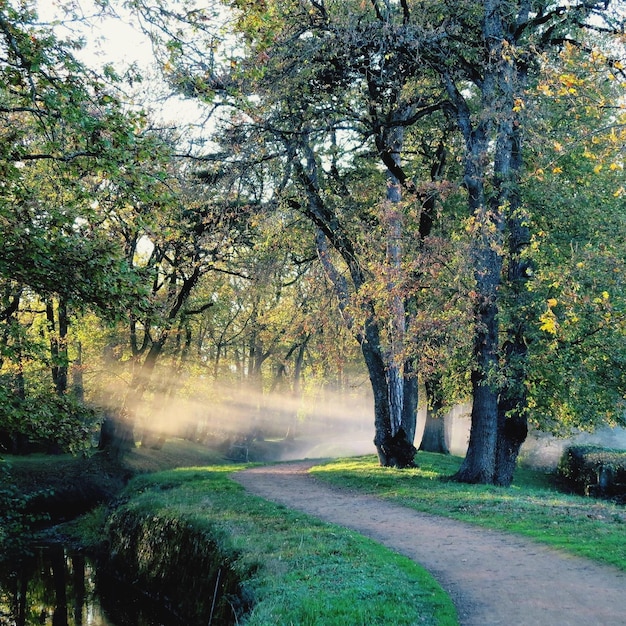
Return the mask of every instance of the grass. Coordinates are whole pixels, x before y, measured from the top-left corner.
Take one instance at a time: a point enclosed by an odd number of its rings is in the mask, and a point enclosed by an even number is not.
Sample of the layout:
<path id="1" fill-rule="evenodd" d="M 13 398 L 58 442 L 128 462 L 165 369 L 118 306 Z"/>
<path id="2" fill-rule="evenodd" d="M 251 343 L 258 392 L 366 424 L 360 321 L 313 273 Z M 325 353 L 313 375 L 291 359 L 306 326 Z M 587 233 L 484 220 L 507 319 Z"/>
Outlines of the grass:
<path id="1" fill-rule="evenodd" d="M 241 486 L 228 478 L 236 466 L 214 466 L 198 468 L 184 468 L 136 477 L 123 494 L 128 506 L 157 514 L 166 511 L 211 534 L 225 554 L 232 554 L 237 570 L 248 575 L 246 587 L 254 602 L 252 612 L 238 623 L 250 626 L 289 625 L 330 626 L 392 624 L 400 626 L 418 624 L 449 626 L 458 624 L 455 610 L 450 600 L 430 575 L 418 565 L 351 531 L 325 523 L 246 493 Z"/>
<path id="2" fill-rule="evenodd" d="M 626 570 L 626 510 L 624 506 L 574 495 L 564 494 L 556 489 L 552 475 L 542 472 L 518 468 L 513 485 L 508 488 L 479 485 L 468 485 L 442 480 L 456 471 L 463 459 L 459 457 L 419 452 L 416 458 L 418 469 L 398 470 L 380 467 L 375 456 L 370 456 L 342 459 L 314 467 L 311 471 L 318 478 L 340 487 L 357 490 L 378 496 L 418 510 L 520 535 L 565 551 Z"/>
<path id="3" fill-rule="evenodd" d="M 349 530 L 330 525 L 248 494 L 228 476 L 241 466 L 225 465 L 214 452 L 193 444 L 172 439 L 160 451 L 136 449 L 130 456 L 126 466 L 139 475 L 132 481 L 124 497 L 135 505 L 186 517 L 192 524 L 205 527 L 235 555 L 241 572 L 253 573 L 246 584 L 254 601 L 254 610 L 241 624 L 256 626 L 299 624 L 303 625 L 386 624 L 458 624 L 453 606 L 438 585 L 422 568 Z M 354 457 L 327 462 L 311 469 L 316 478 L 344 488 L 362 491 L 426 512 L 520 535 L 626 571 L 626 508 L 609 502 L 561 493 L 556 489 L 552 474 L 519 468 L 512 488 L 459 484 L 441 479 L 454 474 L 462 458 L 421 452 L 416 457 L 418 469 L 398 470 L 380 467 L 375 456 Z M 69 472 L 70 459 L 46 457 L 14 460 L 13 470 L 29 483 L 44 469 L 48 476 L 56 472 L 55 463 L 73 479 L 76 472 Z M 96 542 L 102 538 L 103 511 L 99 510 L 83 517 L 76 532 Z M 181 468 L 192 463 L 198 467 Z"/>

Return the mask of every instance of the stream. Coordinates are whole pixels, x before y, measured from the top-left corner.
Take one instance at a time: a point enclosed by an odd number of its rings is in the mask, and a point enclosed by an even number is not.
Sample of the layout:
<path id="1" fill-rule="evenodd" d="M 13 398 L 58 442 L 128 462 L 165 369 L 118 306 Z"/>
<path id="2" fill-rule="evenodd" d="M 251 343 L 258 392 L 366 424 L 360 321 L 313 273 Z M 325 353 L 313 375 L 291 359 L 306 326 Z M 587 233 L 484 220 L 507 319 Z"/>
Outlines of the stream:
<path id="1" fill-rule="evenodd" d="M 31 547 L 32 554 L 23 556 L 19 562 L 0 568 L 0 626 L 181 626 L 181 622 L 177 620 L 167 611 L 134 592 L 130 586 L 109 578 L 98 572 L 95 563 L 82 553 L 70 550 L 61 545 Z"/>

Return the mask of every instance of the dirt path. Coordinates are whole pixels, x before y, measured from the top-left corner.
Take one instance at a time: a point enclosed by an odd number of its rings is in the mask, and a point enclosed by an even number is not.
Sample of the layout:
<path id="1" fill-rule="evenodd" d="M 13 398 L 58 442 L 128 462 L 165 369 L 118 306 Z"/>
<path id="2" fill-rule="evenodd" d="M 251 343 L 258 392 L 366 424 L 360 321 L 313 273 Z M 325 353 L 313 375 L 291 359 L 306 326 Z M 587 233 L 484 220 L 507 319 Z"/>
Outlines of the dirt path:
<path id="1" fill-rule="evenodd" d="M 306 473 L 314 463 L 308 461 L 255 468 L 234 474 L 234 478 L 249 491 L 264 498 L 307 513 L 319 518 L 354 530 L 416 561 L 430 571 L 453 599 L 463 626 L 626 626 L 626 574 L 614 568 L 600 566 L 586 560 L 565 554 L 515 536 L 417 512 L 373 497 L 330 487 Z"/>

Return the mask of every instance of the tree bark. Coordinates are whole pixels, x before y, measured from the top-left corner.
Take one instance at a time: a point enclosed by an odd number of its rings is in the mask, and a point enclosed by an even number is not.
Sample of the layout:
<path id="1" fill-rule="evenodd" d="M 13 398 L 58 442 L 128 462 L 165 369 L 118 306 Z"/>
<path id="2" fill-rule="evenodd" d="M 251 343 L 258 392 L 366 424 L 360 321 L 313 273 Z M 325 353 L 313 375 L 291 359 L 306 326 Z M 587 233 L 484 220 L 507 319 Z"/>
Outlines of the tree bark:
<path id="1" fill-rule="evenodd" d="M 529 322 L 526 315 L 529 293 L 527 286 L 532 262 L 525 253 L 530 243 L 530 228 L 522 213 L 522 201 L 519 190 L 519 179 L 523 164 L 521 124 L 516 120 L 505 128 L 510 136 L 510 170 L 508 192 L 509 211 L 507 217 L 507 257 L 508 265 L 506 275 L 510 304 L 510 321 L 502 350 L 505 372 L 503 387 L 500 393 L 498 411 L 498 434 L 495 483 L 508 487 L 512 482 L 520 449 L 528 434 L 526 379 L 528 352 L 526 340 Z M 526 68 L 518 68 L 516 78 L 521 87 L 527 84 Z M 509 93 L 509 105 L 513 116 L 513 95 Z M 522 15 L 521 20 L 527 19 L 528 15 Z"/>
<path id="2" fill-rule="evenodd" d="M 464 181 L 467 189 L 469 212 L 474 221 L 471 244 L 471 256 L 475 285 L 474 293 L 473 368 L 471 374 L 471 382 L 473 399 L 469 445 L 465 459 L 453 478 L 461 482 L 476 483 L 492 483 L 494 479 L 498 418 L 497 400 L 499 391 L 494 383 L 498 369 L 498 292 L 501 280 L 502 260 L 502 221 L 498 205 L 491 201 L 488 207 L 484 184 L 488 175 L 485 167 L 489 148 L 491 123 L 488 116 L 484 116 L 474 127 L 469 106 L 454 83 L 448 79 L 448 90 L 456 110 L 457 122 L 463 133 L 466 146 Z M 495 96 L 493 77 L 486 75 L 483 87 L 483 108 L 489 111 L 493 110 L 492 100 Z"/>
<path id="3" fill-rule="evenodd" d="M 482 36 L 485 44 L 484 73 L 480 82 L 482 120 L 473 124 L 467 105 L 456 88 L 448 81 L 450 95 L 456 106 L 458 124 L 463 131 L 467 151 L 465 177 L 468 190 L 470 210 L 476 221 L 473 243 L 474 278 L 476 282 L 474 355 L 476 366 L 471 376 L 474 399 L 468 454 L 455 478 L 462 481 L 510 484 L 520 448 L 527 434 L 526 413 L 526 321 L 523 316 L 523 306 L 515 297 L 524 298 L 527 267 L 522 260 L 522 251 L 529 241 L 529 233 L 520 214 L 521 203 L 518 188 L 522 165 L 521 124 L 518 113 L 526 82 L 527 63 L 521 54 L 513 60 L 507 52 L 517 45 L 516 33 L 521 33 L 529 15 L 529 3 L 522 3 L 519 14 L 511 14 L 510 5 L 499 0 L 488 0 L 484 5 Z M 499 309 L 503 302 L 502 283 L 513 293 L 509 314 L 511 322 L 508 328 L 500 328 Z M 486 181 L 490 181 L 490 190 L 486 192 Z M 485 167 L 490 161 L 492 173 Z M 503 237 L 506 227 L 508 238 Z"/>
<path id="4" fill-rule="evenodd" d="M 404 377 L 403 367 L 404 363 L 405 311 L 403 296 L 400 287 L 401 280 L 402 248 L 401 244 L 403 227 L 401 210 L 402 192 L 400 181 L 389 169 L 387 175 L 387 187 L 384 219 L 387 229 L 386 250 L 388 279 L 387 289 L 390 298 L 388 352 L 386 356 L 386 372 L 392 437 L 403 427 Z M 401 152 L 404 136 L 403 127 L 397 126 L 387 129 L 381 142 L 382 147 L 395 167 L 399 168 L 401 164 Z"/>
<path id="5" fill-rule="evenodd" d="M 60 396 L 64 395 L 67 390 L 68 384 L 68 350 L 67 339 L 69 323 L 66 299 L 60 297 L 56 309 L 56 314 L 53 300 L 49 299 L 46 303 L 46 314 L 50 338 L 51 372 L 56 394 Z"/>
<path id="6" fill-rule="evenodd" d="M 414 444 L 417 425 L 417 416 L 419 397 L 419 387 L 417 373 L 415 369 L 415 364 L 413 359 L 406 359 L 404 367 L 403 408 L 402 423 L 408 443 Z"/>
<path id="7" fill-rule="evenodd" d="M 84 380 L 83 373 L 82 350 L 82 345 L 79 340 L 76 345 L 77 355 L 72 367 L 72 393 L 78 402 L 84 402 Z"/>

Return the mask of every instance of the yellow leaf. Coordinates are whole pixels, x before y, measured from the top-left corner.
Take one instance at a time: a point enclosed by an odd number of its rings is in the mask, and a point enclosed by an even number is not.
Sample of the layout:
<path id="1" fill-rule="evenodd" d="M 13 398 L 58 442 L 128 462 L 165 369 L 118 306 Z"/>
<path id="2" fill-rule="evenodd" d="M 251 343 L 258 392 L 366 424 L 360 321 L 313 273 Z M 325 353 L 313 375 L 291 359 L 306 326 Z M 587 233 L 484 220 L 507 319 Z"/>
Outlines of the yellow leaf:
<path id="1" fill-rule="evenodd" d="M 609 298 L 609 293 L 607 291 L 603 291 L 602 293 L 602 297 L 604 300 L 608 300 Z"/>
<path id="2" fill-rule="evenodd" d="M 548 96 L 552 96 L 553 92 L 550 86 L 548 85 L 541 85 L 538 87 L 538 91 L 540 91 L 543 95 Z"/>
<path id="3" fill-rule="evenodd" d="M 553 298 L 549 298 L 547 301 L 547 305 L 551 308 L 556 306 L 558 303 L 557 299 Z"/>
<path id="4" fill-rule="evenodd" d="M 594 173 L 599 174 L 603 167 L 601 164 L 599 164 L 594 167 Z"/>
<path id="5" fill-rule="evenodd" d="M 551 334 L 555 335 L 557 331 L 557 327 L 556 318 L 552 312 L 549 311 L 540 316 L 539 321 L 541 322 L 540 326 L 540 330 L 547 332 Z"/>
<path id="6" fill-rule="evenodd" d="M 559 174 L 563 172 L 562 168 L 557 166 L 552 169 L 552 173 L 555 174 Z"/>
<path id="7" fill-rule="evenodd" d="M 580 83 L 580 81 L 577 77 L 572 74 L 563 74 L 559 77 L 562 84 L 566 87 L 570 88 Z"/>

